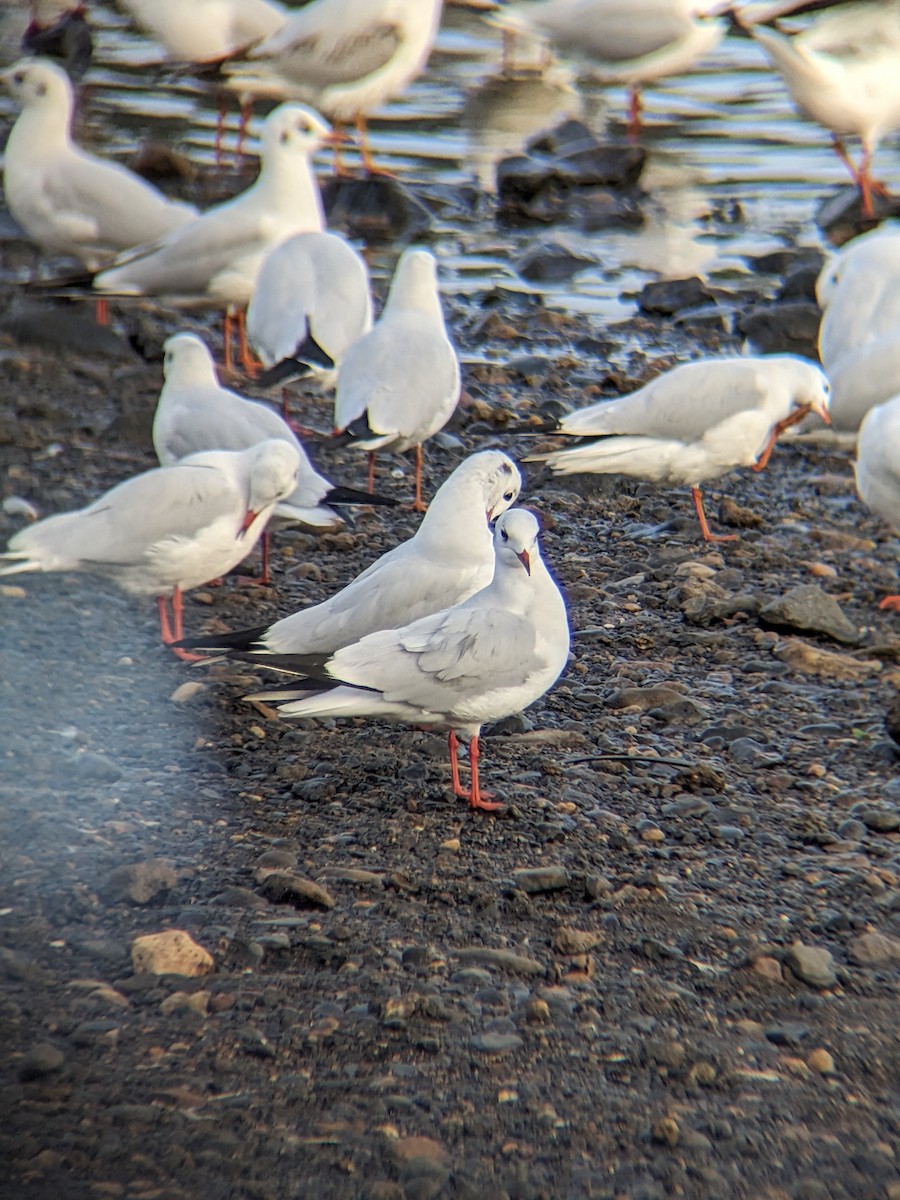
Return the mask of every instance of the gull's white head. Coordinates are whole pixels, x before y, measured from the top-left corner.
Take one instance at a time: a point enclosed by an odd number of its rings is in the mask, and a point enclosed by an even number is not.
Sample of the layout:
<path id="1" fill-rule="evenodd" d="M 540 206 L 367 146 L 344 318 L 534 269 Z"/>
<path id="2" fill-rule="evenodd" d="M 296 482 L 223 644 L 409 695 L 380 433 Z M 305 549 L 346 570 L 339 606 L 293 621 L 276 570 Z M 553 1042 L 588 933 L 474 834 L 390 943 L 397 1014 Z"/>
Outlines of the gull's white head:
<path id="1" fill-rule="evenodd" d="M 196 335 L 188 333 L 180 333 L 168 338 L 164 344 L 163 372 L 167 383 L 218 383 L 214 361 L 205 343 Z"/>
<path id="2" fill-rule="evenodd" d="M 825 373 L 813 363 L 803 361 L 802 365 L 803 373 L 793 397 L 793 408 L 811 411 L 816 414 L 827 424 L 831 424 L 829 409 L 831 393 L 831 385 Z"/>
<path id="3" fill-rule="evenodd" d="M 538 539 L 540 528 L 537 518 L 530 512 L 524 509 L 511 509 L 500 516 L 496 521 L 494 533 L 494 548 L 498 563 L 513 569 L 523 568 L 530 577 L 533 563 L 540 558 Z"/>
<path id="4" fill-rule="evenodd" d="M 405 250 L 397 262 L 385 307 L 395 309 L 402 308 L 427 309 L 436 306 L 440 312 L 440 302 L 436 259 L 432 253 L 422 248 L 410 247 Z"/>
<path id="5" fill-rule="evenodd" d="M 284 103 L 272 111 L 265 120 L 262 137 L 263 158 L 276 154 L 309 157 L 322 146 L 330 143 L 333 137 L 331 126 L 316 112 L 307 106 L 294 103 Z"/>
<path id="6" fill-rule="evenodd" d="M 18 61 L 0 74 L 0 81 L 25 107 L 38 106 L 67 109 L 72 105 L 72 86 L 64 69 L 49 59 L 39 58 L 26 58 Z"/>
<path id="7" fill-rule="evenodd" d="M 276 439 L 269 439 L 241 452 L 247 463 L 248 491 L 247 507 L 241 528 L 246 531 L 262 513 L 268 515 L 275 504 L 287 498 L 297 487 L 301 462 L 299 453 L 295 446 L 288 442 Z"/>
<path id="8" fill-rule="evenodd" d="M 475 520 L 475 505 L 485 514 L 486 524 L 494 520 L 514 503 L 522 487 L 521 475 L 515 463 L 504 452 L 491 450 L 472 454 L 460 464 L 438 490 L 431 502 L 422 525 L 429 521 L 429 515 L 434 514 L 432 521 L 447 519 L 458 522 L 462 513 Z"/>

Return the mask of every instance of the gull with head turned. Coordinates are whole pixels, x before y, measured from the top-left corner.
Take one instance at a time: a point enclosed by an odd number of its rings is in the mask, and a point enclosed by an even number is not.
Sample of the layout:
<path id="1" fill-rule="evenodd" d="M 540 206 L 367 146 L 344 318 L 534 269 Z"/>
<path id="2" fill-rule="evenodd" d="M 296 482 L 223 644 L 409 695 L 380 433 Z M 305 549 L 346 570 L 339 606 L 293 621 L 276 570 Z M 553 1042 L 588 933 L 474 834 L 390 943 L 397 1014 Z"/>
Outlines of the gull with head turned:
<path id="1" fill-rule="evenodd" d="M 414 536 L 381 556 L 343 589 L 322 603 L 300 610 L 270 625 L 189 641 L 190 648 L 225 652 L 286 674 L 305 673 L 294 661 L 310 654 L 328 655 L 372 632 L 396 627 L 463 601 L 490 582 L 494 567 L 492 535 L 488 524 L 514 504 L 522 485 L 517 465 L 503 452 L 493 450 L 476 453 L 463 461 L 437 491 Z"/>
<path id="2" fill-rule="evenodd" d="M 280 717 L 367 717 L 448 729 L 453 793 L 468 799 L 472 808 L 495 810 L 502 807 L 481 791 L 479 775 L 479 737 L 482 726 L 523 710 L 543 695 L 556 681 L 567 663 L 570 639 L 565 601 L 542 560 L 538 542 L 539 524 L 527 510 L 511 509 L 497 519 L 494 535 L 495 566 L 492 581 L 468 600 L 398 628 L 374 632 L 325 658 L 308 662 L 309 687 L 288 685 L 249 698 L 277 704 Z M 468 741 L 471 781 L 468 789 L 461 788 L 457 752 L 458 738 Z"/>

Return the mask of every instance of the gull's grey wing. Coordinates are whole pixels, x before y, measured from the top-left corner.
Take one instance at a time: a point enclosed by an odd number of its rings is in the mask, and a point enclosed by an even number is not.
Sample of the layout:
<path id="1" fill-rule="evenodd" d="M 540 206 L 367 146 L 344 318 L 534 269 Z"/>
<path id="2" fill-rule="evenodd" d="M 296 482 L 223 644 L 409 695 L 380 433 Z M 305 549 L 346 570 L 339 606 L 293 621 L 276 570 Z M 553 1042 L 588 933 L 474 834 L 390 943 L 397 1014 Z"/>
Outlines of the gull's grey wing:
<path id="1" fill-rule="evenodd" d="M 76 512 L 60 514 L 21 531 L 9 544 L 12 551 L 32 553 L 37 559 L 47 554 L 72 564 L 126 566 L 138 563 L 153 545 L 165 539 L 190 538 L 218 518 L 239 507 L 233 481 L 224 472 L 210 465 L 180 465 L 159 468 L 125 480 L 89 506 Z"/>
<path id="2" fill-rule="evenodd" d="M 374 17 L 367 25 L 352 21 L 350 16 L 336 24 L 325 25 L 315 13 L 302 10 L 291 17 L 279 33 L 253 49 L 250 59 L 275 60 L 279 72 L 296 79 L 298 83 L 313 90 L 354 82 L 375 73 L 390 62 L 402 43 L 403 29 L 397 22 Z"/>
<path id="3" fill-rule="evenodd" d="M 748 360 L 725 359 L 688 363 L 660 376 L 635 393 L 570 414 L 560 423 L 560 432 L 580 436 L 635 435 L 687 442 L 697 440 L 718 423 L 760 404 L 772 387 L 772 377 L 765 367 Z"/>
<path id="4" fill-rule="evenodd" d="M 451 712 L 470 696 L 521 685 L 530 674 L 544 666 L 535 653 L 535 631 L 529 620 L 501 609 L 462 606 L 427 617 L 397 630 L 376 632 L 335 654 L 326 668 L 331 676 L 340 681 L 380 692 L 388 702 L 404 703 L 433 712 Z"/>

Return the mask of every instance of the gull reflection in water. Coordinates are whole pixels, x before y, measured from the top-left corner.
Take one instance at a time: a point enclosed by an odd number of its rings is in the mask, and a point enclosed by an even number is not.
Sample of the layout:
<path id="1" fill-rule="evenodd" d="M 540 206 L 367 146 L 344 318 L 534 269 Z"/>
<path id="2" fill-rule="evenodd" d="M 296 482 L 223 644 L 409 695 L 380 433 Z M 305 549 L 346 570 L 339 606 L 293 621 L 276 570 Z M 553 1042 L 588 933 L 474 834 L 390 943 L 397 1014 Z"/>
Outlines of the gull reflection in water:
<path id="1" fill-rule="evenodd" d="M 567 118 L 580 116 L 582 100 L 574 88 L 572 72 L 563 67 L 555 67 L 546 72 L 526 70 L 486 78 L 467 97 L 463 112 L 463 124 L 466 131 L 466 165 L 484 190 L 492 193 L 496 190 L 495 165 L 504 158 L 521 151 L 526 143 L 539 134 L 554 127 Z"/>

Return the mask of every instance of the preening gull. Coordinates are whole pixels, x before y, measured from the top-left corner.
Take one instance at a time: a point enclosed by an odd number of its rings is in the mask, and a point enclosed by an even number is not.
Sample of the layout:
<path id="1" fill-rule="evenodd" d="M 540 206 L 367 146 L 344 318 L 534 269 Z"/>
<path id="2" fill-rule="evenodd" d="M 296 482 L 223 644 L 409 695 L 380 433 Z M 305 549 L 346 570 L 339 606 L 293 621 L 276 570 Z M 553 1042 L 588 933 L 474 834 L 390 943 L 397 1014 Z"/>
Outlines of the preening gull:
<path id="1" fill-rule="evenodd" d="M 385 307 L 377 324 L 348 350 L 338 374 L 334 414 L 335 429 L 350 434 L 355 444 L 369 452 L 369 487 L 373 486 L 374 452 L 380 449 L 400 451 L 416 447 L 416 485 L 414 509 L 424 510 L 421 490 L 422 444 L 445 425 L 456 407 L 460 393 L 460 368 L 456 352 L 447 334 L 440 300 L 435 259 L 430 252 L 412 247 L 403 252 L 397 264 Z"/>
<path id="2" fill-rule="evenodd" d="M 121 482 L 86 508 L 45 518 L 14 535 L 1 555 L 0 575 L 34 572 L 82 571 L 107 576 L 131 594 L 156 596 L 163 642 L 170 646 L 182 638 L 182 593 L 228 572 L 251 552 L 278 502 L 290 495 L 296 486 L 299 461 L 295 448 L 283 440 L 267 440 L 241 452 L 215 451 L 193 455 L 171 466 L 155 468 Z M 178 647 L 172 648 L 180 657 L 193 658 Z M 171 596 L 172 623 L 167 610 L 167 597 Z"/>
<path id="3" fill-rule="evenodd" d="M 829 383 L 821 370 L 810 361 L 787 354 L 758 357 L 710 359 L 675 366 L 634 393 L 574 412 L 561 420 L 557 433 L 586 439 L 576 447 L 532 456 L 525 461 L 546 461 L 556 474 L 590 473 L 627 475 L 655 482 L 689 484 L 703 537 L 706 541 L 731 540 L 735 535 L 712 535 L 706 520 L 699 485 L 743 464 L 759 471 L 766 465 L 778 435 L 812 410 L 828 422 Z"/>
<path id="4" fill-rule="evenodd" d="M 537 519 L 527 510 L 513 509 L 498 517 L 494 534 L 495 568 L 491 583 L 458 606 L 449 607 L 397 629 L 377 631 L 341 649 L 323 662 L 310 663 L 310 673 L 330 686 L 305 694 L 303 688 L 288 686 L 249 697 L 276 703 L 281 717 L 368 717 L 448 728 L 453 793 L 468 799 L 473 808 L 493 810 L 503 807 L 481 792 L 479 777 L 479 735 L 483 724 L 504 718 L 529 706 L 552 686 L 568 662 L 569 630 L 565 602 L 540 556 Z M 461 789 L 456 747 L 460 736 L 469 742 L 471 781 L 469 789 Z"/>

